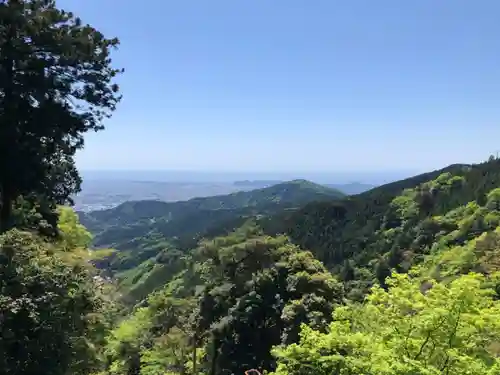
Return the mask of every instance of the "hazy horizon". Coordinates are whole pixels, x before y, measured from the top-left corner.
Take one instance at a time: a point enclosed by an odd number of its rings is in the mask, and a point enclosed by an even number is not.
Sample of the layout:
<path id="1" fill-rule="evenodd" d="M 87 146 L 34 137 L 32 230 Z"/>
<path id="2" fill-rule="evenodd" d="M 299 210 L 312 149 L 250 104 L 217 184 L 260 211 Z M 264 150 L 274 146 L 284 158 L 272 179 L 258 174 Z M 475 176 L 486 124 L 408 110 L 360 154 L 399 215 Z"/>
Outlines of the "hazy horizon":
<path id="1" fill-rule="evenodd" d="M 188 183 L 205 182 L 230 182 L 246 180 L 284 180 L 305 179 L 320 183 L 343 184 L 353 183 L 376 184 L 380 184 L 412 176 L 422 171 L 410 170 L 360 171 L 330 171 L 320 172 L 308 171 L 286 172 L 232 171 L 207 171 L 171 170 L 167 169 L 147 170 L 127 170 L 123 169 L 95 170 L 86 169 L 81 171 L 82 176 L 84 180 L 119 180 L 136 181 L 167 182 L 184 182 Z"/>

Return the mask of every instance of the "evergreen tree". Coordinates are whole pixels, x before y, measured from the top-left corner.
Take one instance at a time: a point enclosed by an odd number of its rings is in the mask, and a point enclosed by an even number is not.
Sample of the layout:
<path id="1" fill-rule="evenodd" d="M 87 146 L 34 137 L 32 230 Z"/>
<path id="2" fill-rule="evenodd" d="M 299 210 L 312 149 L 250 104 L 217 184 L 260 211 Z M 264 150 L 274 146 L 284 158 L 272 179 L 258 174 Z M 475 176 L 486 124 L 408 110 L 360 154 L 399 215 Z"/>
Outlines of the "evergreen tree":
<path id="1" fill-rule="evenodd" d="M 79 191 L 81 181 L 74 163 L 75 152 L 84 146 L 83 134 L 91 130 L 97 131 L 103 129 L 102 121 L 110 116 L 120 99 L 114 77 L 122 71 L 112 67 L 110 53 L 119 43 L 116 38 L 109 39 L 71 13 L 57 8 L 55 0 L 2 0 L 0 6 L 0 233 L 13 226 L 12 212 L 14 203 L 18 197 L 33 194 L 42 199 L 54 210 L 55 205 L 70 202 L 70 195 Z"/>

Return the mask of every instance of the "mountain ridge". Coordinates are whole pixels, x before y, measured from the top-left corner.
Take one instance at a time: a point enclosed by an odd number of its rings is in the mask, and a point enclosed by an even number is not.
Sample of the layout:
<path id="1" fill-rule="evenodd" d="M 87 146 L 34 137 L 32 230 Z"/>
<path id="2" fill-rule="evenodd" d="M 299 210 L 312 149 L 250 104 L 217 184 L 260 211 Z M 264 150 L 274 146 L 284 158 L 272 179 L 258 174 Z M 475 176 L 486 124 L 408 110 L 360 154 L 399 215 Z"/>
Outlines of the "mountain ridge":
<path id="1" fill-rule="evenodd" d="M 121 253 L 118 258 L 115 254 L 102 263 L 115 272 L 121 272 L 135 267 L 145 260 L 160 254 L 162 245 L 165 249 L 175 248 L 186 251 L 196 245 L 202 237 L 227 234 L 244 224 L 248 219 L 276 213 L 288 208 L 299 207 L 310 201 L 325 201 L 341 199 L 345 196 L 339 191 L 304 180 L 294 180 L 264 188 L 217 196 L 196 198 L 178 202 L 164 202 L 151 200 L 126 202 L 112 209 L 79 214 L 81 223 L 94 234 L 93 246 L 98 249 L 112 247 Z"/>
<path id="2" fill-rule="evenodd" d="M 79 212 L 82 223 L 94 232 L 98 229 L 92 221 L 98 221 L 101 225 L 105 220 L 106 226 L 115 225 L 129 225 L 145 219 L 154 219 L 170 215 L 174 216 L 180 214 L 192 213 L 200 210 L 237 209 L 247 207 L 254 207 L 260 209 L 267 205 L 277 204 L 287 206 L 299 206 L 306 202 L 317 199 L 337 199 L 345 196 L 343 192 L 304 180 L 293 180 L 264 188 L 247 191 L 241 191 L 228 194 L 194 198 L 185 201 L 171 202 L 165 202 L 157 200 L 142 200 L 125 202 L 113 208 L 85 213 Z"/>

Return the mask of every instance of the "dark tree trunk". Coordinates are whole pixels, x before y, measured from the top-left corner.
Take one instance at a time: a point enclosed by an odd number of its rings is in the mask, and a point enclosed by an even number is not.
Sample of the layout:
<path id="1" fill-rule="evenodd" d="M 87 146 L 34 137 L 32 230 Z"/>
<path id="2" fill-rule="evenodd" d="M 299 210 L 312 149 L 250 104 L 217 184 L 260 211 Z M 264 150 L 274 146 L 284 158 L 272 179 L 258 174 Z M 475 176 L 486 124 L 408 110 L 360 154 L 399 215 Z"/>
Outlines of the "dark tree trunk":
<path id="1" fill-rule="evenodd" d="M 2 123 L 0 137 L 2 141 L 0 145 L 2 152 L 0 156 L 2 163 L 0 173 L 2 173 L 2 181 L 0 181 L 0 234 L 5 232 L 11 228 L 12 224 L 12 207 L 14 199 L 11 188 L 5 186 L 8 181 L 13 178 L 13 164 L 15 160 L 10 151 L 10 143 L 16 142 L 16 130 L 17 124 L 15 120 L 16 108 L 14 99 L 15 95 L 14 84 L 15 70 L 13 55 L 13 41 L 16 37 L 16 26 L 12 21 L 7 33 L 7 40 L 2 49 L 4 58 L 1 63 L 4 71 L 1 84 L 4 86 L 4 95 L 3 104 L 4 116 Z"/>

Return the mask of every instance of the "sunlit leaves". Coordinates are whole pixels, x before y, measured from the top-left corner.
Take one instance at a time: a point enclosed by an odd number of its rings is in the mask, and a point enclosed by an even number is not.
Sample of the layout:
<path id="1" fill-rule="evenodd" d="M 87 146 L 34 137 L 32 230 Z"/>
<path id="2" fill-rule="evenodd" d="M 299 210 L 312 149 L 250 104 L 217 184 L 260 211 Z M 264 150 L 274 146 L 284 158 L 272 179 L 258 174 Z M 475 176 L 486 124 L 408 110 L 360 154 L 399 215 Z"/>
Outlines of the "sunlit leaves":
<path id="1" fill-rule="evenodd" d="M 303 328 L 300 343 L 274 351 L 280 361 L 276 374 L 364 374 L 368 375 L 441 374 L 469 374 L 474 375 L 493 374 L 499 369 L 500 362 L 492 346 L 500 340 L 500 303 L 493 300 L 494 291 L 484 287 L 484 278 L 476 274 L 461 277 L 448 285 L 431 282 L 432 287 L 423 294 L 420 280 L 397 274 L 388 282 L 390 290 L 375 288 L 365 304 L 342 307 L 336 310 L 328 333 L 321 333 L 307 327 Z"/>
<path id="2" fill-rule="evenodd" d="M 92 236 L 84 226 L 79 223 L 79 220 L 77 215 L 71 208 L 63 206 L 59 208 L 59 215 L 58 228 L 60 232 L 62 245 L 66 250 L 83 249 L 87 249 L 90 245 L 92 240 Z"/>

